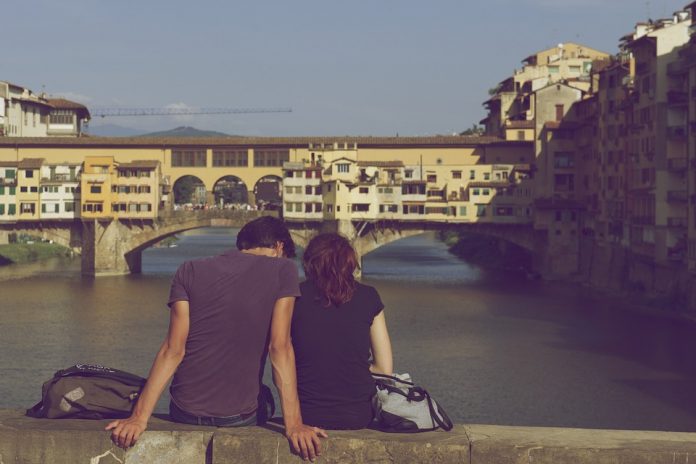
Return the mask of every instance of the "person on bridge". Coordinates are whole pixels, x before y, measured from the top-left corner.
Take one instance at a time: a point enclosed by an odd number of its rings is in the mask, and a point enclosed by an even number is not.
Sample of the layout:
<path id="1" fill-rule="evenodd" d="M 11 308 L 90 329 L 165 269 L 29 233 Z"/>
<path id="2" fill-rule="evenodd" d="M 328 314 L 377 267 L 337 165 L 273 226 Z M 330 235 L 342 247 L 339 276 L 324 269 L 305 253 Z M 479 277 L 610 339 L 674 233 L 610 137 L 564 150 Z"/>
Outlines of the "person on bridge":
<path id="1" fill-rule="evenodd" d="M 295 254 L 294 244 L 284 223 L 276 218 L 266 216 L 247 223 L 237 235 L 237 248 L 218 256 L 188 261 L 181 265 L 173 278 L 168 305 L 171 309 L 169 331 L 155 359 L 146 384 L 129 419 L 112 421 L 105 429 L 112 430 L 112 440 L 124 449 L 134 444 L 144 430 L 162 392 L 172 375 L 170 413 L 172 420 L 183 423 L 229 427 L 251 425 L 265 419 L 266 409 L 261 393 L 266 389 L 261 383 L 266 356 L 270 352 L 275 384 L 279 391 L 287 438 L 297 453 L 312 460 L 320 453 L 320 438 L 328 435 L 321 429 L 304 425 L 298 401 L 295 360 L 290 335 L 290 329 L 295 298 L 300 295 L 297 268 L 290 258 Z"/>
<path id="2" fill-rule="evenodd" d="M 296 301 L 291 331 L 296 357 L 298 390 L 303 420 L 308 424 L 328 429 L 358 429 L 367 427 L 373 420 L 373 402 L 376 390 L 371 373 L 392 374 L 392 351 L 381 299 L 375 288 L 356 282 L 354 276 L 358 261 L 354 250 L 348 240 L 340 235 L 331 233 L 318 235 L 310 241 L 304 253 L 303 264 L 307 280 L 300 285 L 301 297 Z"/>

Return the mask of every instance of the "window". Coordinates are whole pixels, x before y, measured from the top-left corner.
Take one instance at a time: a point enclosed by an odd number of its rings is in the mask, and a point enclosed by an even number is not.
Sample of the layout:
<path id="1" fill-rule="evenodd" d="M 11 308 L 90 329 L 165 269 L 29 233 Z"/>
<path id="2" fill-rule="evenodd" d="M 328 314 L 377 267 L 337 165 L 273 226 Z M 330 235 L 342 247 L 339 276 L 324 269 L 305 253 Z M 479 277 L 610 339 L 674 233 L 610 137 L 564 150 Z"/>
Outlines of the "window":
<path id="1" fill-rule="evenodd" d="M 5 215 L 5 206 L 4 204 L 0 204 L 0 215 Z"/>
<path id="2" fill-rule="evenodd" d="M 511 207 L 496 207 L 494 211 L 495 216 L 512 216 L 513 214 L 513 208 Z"/>
<path id="3" fill-rule="evenodd" d="M 91 185 L 90 188 L 90 193 L 97 194 L 98 194 L 102 193 L 102 189 L 101 185 Z"/>
<path id="4" fill-rule="evenodd" d="M 326 207 L 326 211 L 329 213 L 333 213 L 334 208 L 333 205 L 334 204 L 327 204 Z"/>
<path id="5" fill-rule="evenodd" d="M 196 150 L 172 150 L 172 167 L 206 167 L 206 154 L 205 150 L 200 149 Z"/>
<path id="6" fill-rule="evenodd" d="M 431 183 L 435 183 L 437 182 L 437 178 L 436 174 L 428 174 L 427 177 L 427 182 Z"/>
<path id="7" fill-rule="evenodd" d="M 359 187 L 359 193 L 362 194 L 368 194 L 369 192 L 369 187 Z"/>
<path id="8" fill-rule="evenodd" d="M 292 194 L 294 190 L 294 188 L 289 186 L 285 187 L 285 190 L 286 194 Z"/>
<path id="9" fill-rule="evenodd" d="M 382 213 L 388 212 L 389 213 L 397 213 L 398 211 L 398 205 L 390 204 L 381 204 L 383 205 L 379 205 L 379 212 Z"/>
<path id="10" fill-rule="evenodd" d="M 490 190 L 486 188 L 487 189 L 483 189 L 482 194 L 488 196 L 486 195 L 490 195 Z"/>
<path id="11" fill-rule="evenodd" d="M 452 171 L 452 178 L 455 179 L 462 179 L 462 172 L 460 171 Z"/>
<path id="12" fill-rule="evenodd" d="M 410 179 L 411 179 L 413 175 L 413 171 L 414 170 L 408 169 L 404 171 L 404 177 Z"/>
<path id="13" fill-rule="evenodd" d="M 314 206 L 314 212 L 322 212 L 322 204 L 320 203 L 315 203 Z"/>
<path id="14" fill-rule="evenodd" d="M 38 193 L 38 187 L 36 186 L 32 186 L 29 188 L 30 192 L 31 193 Z"/>
<path id="15" fill-rule="evenodd" d="M 7 169 L 5 173 L 5 177 L 8 179 L 14 179 L 16 176 L 16 171 L 13 169 Z"/>
<path id="16" fill-rule="evenodd" d="M 312 211 L 312 203 L 305 203 L 305 213 L 311 213 Z"/>
<path id="17" fill-rule="evenodd" d="M 479 195 L 480 195 L 480 189 L 476 188 L 472 190 L 472 195 L 476 196 Z"/>
<path id="18" fill-rule="evenodd" d="M 28 192 L 28 187 L 24 186 L 20 187 L 20 193 L 24 193 Z"/>
<path id="19" fill-rule="evenodd" d="M 313 190 L 312 186 L 305 186 L 305 194 L 308 195 L 312 195 Z"/>
<path id="20" fill-rule="evenodd" d="M 466 216 L 467 214 L 467 207 L 465 206 L 460 206 L 459 209 L 459 215 L 462 216 Z"/>
<path id="21" fill-rule="evenodd" d="M 9 204 L 8 207 L 8 215 L 12 216 L 16 214 L 16 205 L 14 204 Z"/>
<path id="22" fill-rule="evenodd" d="M 9 190 L 9 195 L 15 195 L 16 193 L 16 187 L 10 187 Z"/>
<path id="23" fill-rule="evenodd" d="M 484 180 L 489 181 L 487 180 L 491 180 L 490 179 L 491 174 L 489 172 L 485 172 L 487 173 L 484 173 Z"/>
<path id="24" fill-rule="evenodd" d="M 340 173 L 348 173 L 349 171 L 349 164 L 345 163 L 339 163 L 341 164 L 337 164 L 337 172 Z"/>
<path id="25" fill-rule="evenodd" d="M 562 104 L 557 104 L 556 106 L 555 104 L 556 116 L 556 121 L 560 121 L 563 119 L 564 113 L 564 105 Z"/>
<path id="26" fill-rule="evenodd" d="M 50 124 L 66 124 L 73 125 L 73 118 L 74 114 L 70 111 L 66 110 L 53 110 L 50 114 Z"/>
<path id="27" fill-rule="evenodd" d="M 36 210 L 36 204 L 34 203 L 20 203 L 20 213 L 25 214 L 35 214 Z"/>
<path id="28" fill-rule="evenodd" d="M 581 67 L 578 65 L 572 65 L 570 66 L 569 67 L 569 72 L 572 73 L 578 73 L 578 75 L 581 71 Z"/>
<path id="29" fill-rule="evenodd" d="M 321 195 L 322 193 L 322 187 L 320 186 L 316 186 L 315 189 L 315 195 Z"/>
<path id="30" fill-rule="evenodd" d="M 517 131 L 517 140 L 525 140 L 525 132 L 523 131 Z"/>
<path id="31" fill-rule="evenodd" d="M 25 170 L 25 178 L 33 178 L 34 176 L 34 170 Z"/>
<path id="32" fill-rule="evenodd" d="M 554 152 L 554 167 L 563 169 L 572 168 L 574 167 L 574 153 L 570 152 Z"/>
<path id="33" fill-rule="evenodd" d="M 370 204 L 363 204 L 355 203 L 357 204 L 352 204 L 352 211 L 355 212 L 368 212 L 370 208 Z"/>
<path id="34" fill-rule="evenodd" d="M 282 166 L 284 163 L 289 161 L 289 149 L 271 150 L 266 150 L 260 149 L 258 150 L 254 150 L 254 166 Z"/>
<path id="35" fill-rule="evenodd" d="M 248 150 L 213 150 L 212 157 L 212 163 L 214 167 L 248 167 Z M 292 171 L 290 171 L 288 177 L 292 177 Z"/>
<path id="36" fill-rule="evenodd" d="M 5 193 L 5 187 L 1 185 L 0 186 L 0 195 L 4 195 Z"/>
<path id="37" fill-rule="evenodd" d="M 548 66 L 549 75 L 550 74 L 558 74 L 559 72 L 559 67 L 558 65 L 554 65 L 552 66 Z"/>
<path id="38" fill-rule="evenodd" d="M 486 216 L 486 205 L 476 205 L 477 207 L 477 212 L 476 216 L 478 217 L 482 217 Z"/>
<path id="39" fill-rule="evenodd" d="M 469 179 L 471 180 L 475 180 L 475 170 L 470 170 L 470 172 Z"/>
<path id="40" fill-rule="evenodd" d="M 74 212 L 75 210 L 75 202 L 65 202 L 64 205 L 64 211 L 67 212 Z"/>

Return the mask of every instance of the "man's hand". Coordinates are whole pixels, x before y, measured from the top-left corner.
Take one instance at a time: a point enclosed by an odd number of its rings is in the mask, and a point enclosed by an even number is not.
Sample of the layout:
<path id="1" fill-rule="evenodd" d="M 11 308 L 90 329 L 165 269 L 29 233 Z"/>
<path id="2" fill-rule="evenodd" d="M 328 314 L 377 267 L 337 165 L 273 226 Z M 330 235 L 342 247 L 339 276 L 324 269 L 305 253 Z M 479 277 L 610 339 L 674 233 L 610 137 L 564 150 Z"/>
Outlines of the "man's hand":
<path id="1" fill-rule="evenodd" d="M 286 436 L 296 453 L 300 454 L 304 460 L 309 460 L 314 461 L 316 457 L 321 455 L 321 445 L 319 437 L 328 438 L 327 432 L 317 427 L 300 424 L 299 426 L 291 427 L 286 430 Z"/>
<path id="2" fill-rule="evenodd" d="M 106 430 L 112 430 L 111 440 L 121 448 L 126 449 L 136 443 L 136 442 L 147 427 L 147 421 L 136 417 L 132 416 L 129 418 L 121 420 L 116 420 L 107 425 Z"/>

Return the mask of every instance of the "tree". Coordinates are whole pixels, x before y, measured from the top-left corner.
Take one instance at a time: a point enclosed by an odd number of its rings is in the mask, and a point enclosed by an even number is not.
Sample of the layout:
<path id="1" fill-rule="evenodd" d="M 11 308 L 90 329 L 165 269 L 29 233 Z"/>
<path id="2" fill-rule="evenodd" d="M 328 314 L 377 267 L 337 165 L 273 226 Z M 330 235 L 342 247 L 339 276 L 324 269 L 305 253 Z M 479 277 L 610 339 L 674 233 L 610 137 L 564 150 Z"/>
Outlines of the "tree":
<path id="1" fill-rule="evenodd" d="M 176 181 L 173 188 L 175 204 L 182 204 L 191 203 L 192 196 L 197 185 L 201 184 L 200 180 L 193 176 L 187 175 Z"/>
<path id="2" fill-rule="evenodd" d="M 484 131 L 484 128 L 476 124 L 472 124 L 472 127 L 461 132 L 460 135 L 465 136 L 478 136 L 483 135 Z"/>

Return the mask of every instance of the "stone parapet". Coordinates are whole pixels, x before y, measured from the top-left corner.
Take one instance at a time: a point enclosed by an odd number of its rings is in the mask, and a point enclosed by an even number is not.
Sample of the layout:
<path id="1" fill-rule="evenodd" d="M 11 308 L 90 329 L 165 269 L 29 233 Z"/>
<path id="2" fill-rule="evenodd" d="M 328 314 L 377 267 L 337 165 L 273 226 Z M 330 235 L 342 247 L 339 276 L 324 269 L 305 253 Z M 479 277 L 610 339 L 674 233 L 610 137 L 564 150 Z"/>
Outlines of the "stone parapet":
<path id="1" fill-rule="evenodd" d="M 560 464 L 564 463 L 583 464 L 651 464 L 696 462 L 696 433 L 574 429 L 480 425 L 459 425 L 451 432 L 433 432 L 417 434 L 387 434 L 369 430 L 353 431 L 331 431 L 329 439 L 323 440 L 323 453 L 317 462 L 336 463 L 423 463 Z M 134 447 L 125 451 L 114 446 L 103 429 L 108 421 L 68 420 L 43 420 L 26 418 L 21 411 L 0 411 L 0 464 L 20 463 L 85 464 L 147 464 L 300 463 L 302 459 L 292 454 L 279 426 L 220 429 L 177 424 L 160 419 L 153 419 L 149 428 Z"/>

